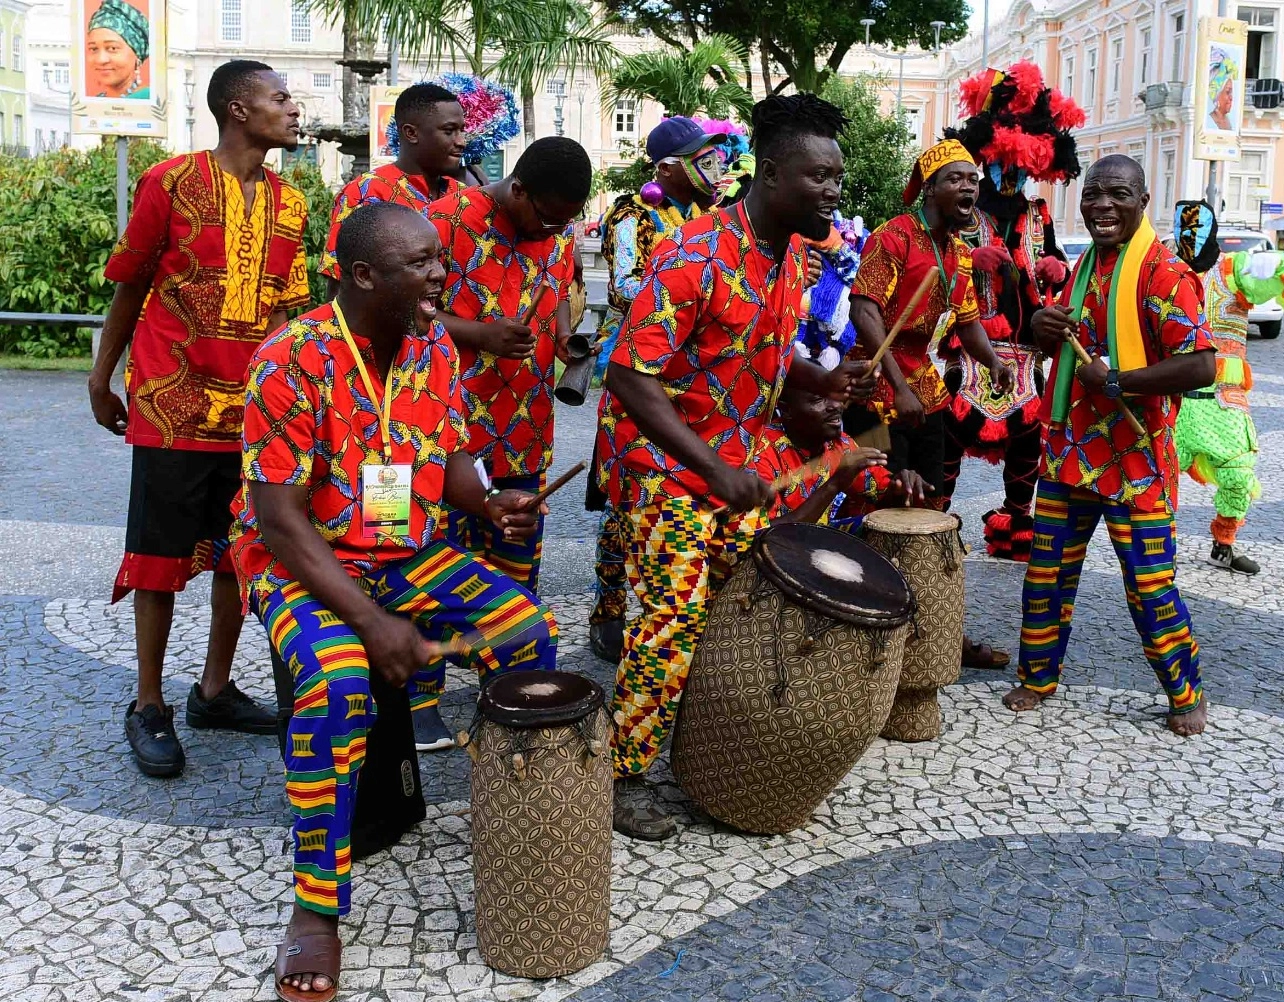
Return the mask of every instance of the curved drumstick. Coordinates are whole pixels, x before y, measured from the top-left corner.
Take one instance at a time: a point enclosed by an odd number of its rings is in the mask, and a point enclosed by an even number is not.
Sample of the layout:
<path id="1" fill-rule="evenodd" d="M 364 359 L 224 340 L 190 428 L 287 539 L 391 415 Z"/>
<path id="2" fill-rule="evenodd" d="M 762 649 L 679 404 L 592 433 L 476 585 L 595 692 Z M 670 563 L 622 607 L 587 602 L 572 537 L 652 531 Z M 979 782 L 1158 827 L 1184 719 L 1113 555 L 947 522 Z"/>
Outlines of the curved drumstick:
<path id="1" fill-rule="evenodd" d="M 1114 402 L 1117 409 L 1122 414 L 1132 430 L 1140 437 L 1147 438 L 1149 433 L 1132 410 L 1122 398 L 1115 398 Z M 1067 340 L 1070 345 L 1080 364 L 1089 365 L 1094 361 L 1085 348 L 1075 335 L 1071 335 Z M 1045 306 L 1053 306 L 1051 291 L 1045 295 Z"/>
<path id="2" fill-rule="evenodd" d="M 587 462 L 581 461 L 556 479 L 543 490 L 536 494 L 526 505 L 525 510 L 536 509 L 550 496 L 562 488 L 587 468 Z"/>
<path id="3" fill-rule="evenodd" d="M 926 274 L 910 300 L 879 348 L 870 361 L 870 372 L 876 368 L 902 329 L 912 317 L 919 304 L 928 293 L 939 277 L 939 268 L 932 268 Z"/>
<path id="4" fill-rule="evenodd" d="M 544 293 L 548 290 L 549 286 L 548 282 L 542 277 L 532 295 L 532 299 L 527 312 L 522 322 L 525 326 L 530 326 L 535 318 L 537 310 L 542 300 Z"/>

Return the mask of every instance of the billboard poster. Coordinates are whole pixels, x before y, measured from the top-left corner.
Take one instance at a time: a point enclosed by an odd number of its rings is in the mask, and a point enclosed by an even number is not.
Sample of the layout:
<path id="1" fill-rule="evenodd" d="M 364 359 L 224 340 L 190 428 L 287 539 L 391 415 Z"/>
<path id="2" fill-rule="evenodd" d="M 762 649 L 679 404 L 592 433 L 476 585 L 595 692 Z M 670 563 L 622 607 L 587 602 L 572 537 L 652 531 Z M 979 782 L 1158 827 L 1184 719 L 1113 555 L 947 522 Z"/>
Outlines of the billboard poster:
<path id="1" fill-rule="evenodd" d="M 1197 58 L 1193 97 L 1195 143 L 1194 156 L 1197 160 L 1240 160 L 1239 134 L 1244 111 L 1245 89 L 1245 61 L 1247 46 L 1247 25 L 1236 18 L 1204 17 L 1199 20 L 1196 54 Z"/>
<path id="2" fill-rule="evenodd" d="M 405 88 L 404 86 L 386 86 L 378 85 L 370 87 L 370 132 L 369 136 L 370 148 L 370 164 L 372 169 L 391 163 L 396 159 L 396 155 L 388 142 L 387 134 L 388 126 L 393 119 L 396 100 Z"/>
<path id="3" fill-rule="evenodd" d="M 167 122 L 165 0 L 72 0 L 72 60 L 71 133 L 165 138 Z"/>

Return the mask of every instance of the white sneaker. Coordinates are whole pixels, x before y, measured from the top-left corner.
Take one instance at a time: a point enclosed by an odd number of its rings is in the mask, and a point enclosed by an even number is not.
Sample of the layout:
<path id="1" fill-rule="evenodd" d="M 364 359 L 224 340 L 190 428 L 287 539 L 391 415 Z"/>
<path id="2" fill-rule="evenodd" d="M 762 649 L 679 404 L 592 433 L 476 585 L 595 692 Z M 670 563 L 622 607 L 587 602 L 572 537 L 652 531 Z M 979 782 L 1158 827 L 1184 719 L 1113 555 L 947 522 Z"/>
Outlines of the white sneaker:
<path id="1" fill-rule="evenodd" d="M 456 742 L 441 717 L 438 706 L 434 704 L 414 711 L 413 716 L 416 751 L 438 751 L 456 747 Z"/>

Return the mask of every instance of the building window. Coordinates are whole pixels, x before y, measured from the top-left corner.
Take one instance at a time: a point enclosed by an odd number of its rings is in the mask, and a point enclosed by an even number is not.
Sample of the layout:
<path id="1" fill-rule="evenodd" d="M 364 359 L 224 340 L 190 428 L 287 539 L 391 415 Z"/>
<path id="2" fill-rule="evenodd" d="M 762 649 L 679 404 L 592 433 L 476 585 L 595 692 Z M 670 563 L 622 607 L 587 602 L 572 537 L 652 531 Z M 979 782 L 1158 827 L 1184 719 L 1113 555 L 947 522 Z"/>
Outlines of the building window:
<path id="1" fill-rule="evenodd" d="M 1098 73 L 1098 50 L 1095 46 L 1089 48 L 1086 53 L 1086 65 L 1084 103 L 1087 109 L 1091 111 L 1095 105 L 1097 97 Z"/>
<path id="2" fill-rule="evenodd" d="M 904 109 L 905 119 L 905 123 L 911 134 L 915 146 L 922 146 L 923 109 L 916 107 Z"/>
<path id="3" fill-rule="evenodd" d="M 290 38 L 292 43 L 312 43 L 312 26 L 309 7 L 307 3 L 300 0 L 295 0 L 291 9 L 291 31 Z"/>
<path id="4" fill-rule="evenodd" d="M 1276 11 L 1270 8 L 1240 7 L 1238 11 L 1238 19 L 1248 24 L 1248 38 L 1245 65 L 1246 79 L 1274 78 L 1276 71 Z"/>
<path id="5" fill-rule="evenodd" d="M 1152 80 L 1153 42 L 1153 35 L 1151 27 L 1145 27 L 1139 32 L 1138 41 L 1138 75 L 1137 88 L 1140 93 Z"/>
<path id="6" fill-rule="evenodd" d="M 20 114 L 15 114 L 14 118 L 13 139 L 14 146 L 25 146 L 25 125 L 24 116 Z"/>
<path id="7" fill-rule="evenodd" d="M 6 67 L 6 34 L 4 30 L 0 28 L 0 70 Z M 0 141 L 2 141 L 2 135 L 0 135 Z"/>
<path id="8" fill-rule="evenodd" d="M 1144 173 L 1146 170 L 1145 143 L 1130 143 L 1127 149 L 1127 155 L 1141 166 Z"/>
<path id="9" fill-rule="evenodd" d="M 1174 207 L 1177 177 L 1176 151 L 1172 149 L 1163 149 L 1160 155 L 1160 166 L 1161 218 L 1166 218 L 1170 216 Z"/>
<path id="10" fill-rule="evenodd" d="M 1115 37 L 1110 42 L 1110 55 L 1108 99 L 1114 100 L 1118 98 L 1121 91 L 1124 55 L 1124 41 L 1122 37 Z"/>
<path id="11" fill-rule="evenodd" d="M 614 136 L 632 136 L 636 134 L 636 102 L 632 99 L 622 99 L 616 103 L 614 113 Z"/>
<path id="12" fill-rule="evenodd" d="M 1173 12 L 1169 17 L 1171 60 L 1168 82 L 1186 82 L 1186 65 L 1184 57 L 1186 38 L 1186 20 L 1184 11 Z"/>
<path id="13" fill-rule="evenodd" d="M 331 88 L 332 84 L 332 74 L 329 72 L 313 72 L 312 77 L 313 90 L 326 90 Z"/>
<path id="14" fill-rule="evenodd" d="M 1054 187 L 1054 205 L 1053 214 L 1058 228 L 1057 232 L 1067 232 L 1072 228 L 1071 221 L 1066 218 L 1068 187 L 1063 184 L 1059 184 Z"/>
<path id="15" fill-rule="evenodd" d="M 24 70 L 24 60 L 23 37 L 16 33 L 13 37 L 13 69 L 20 72 Z"/>
<path id="16" fill-rule="evenodd" d="M 1063 74 L 1062 89 L 1065 94 L 1073 97 L 1075 90 L 1075 78 L 1076 60 L 1074 55 L 1067 55 L 1064 60 L 1064 69 Z"/>
<path id="17" fill-rule="evenodd" d="M 64 90 L 70 87 L 70 75 L 69 62 L 46 62 L 42 64 L 41 72 L 44 88 L 52 90 Z"/>
<path id="18" fill-rule="evenodd" d="M 1265 151 L 1243 149 L 1239 162 L 1230 162 L 1229 166 L 1224 214 L 1238 214 L 1255 218 L 1258 211 L 1259 202 L 1266 201 L 1258 196 L 1257 190 L 1267 185 L 1267 155 Z"/>
<path id="19" fill-rule="evenodd" d="M 220 39 L 224 42 L 239 42 L 243 41 L 242 7 L 241 0 L 221 0 Z"/>

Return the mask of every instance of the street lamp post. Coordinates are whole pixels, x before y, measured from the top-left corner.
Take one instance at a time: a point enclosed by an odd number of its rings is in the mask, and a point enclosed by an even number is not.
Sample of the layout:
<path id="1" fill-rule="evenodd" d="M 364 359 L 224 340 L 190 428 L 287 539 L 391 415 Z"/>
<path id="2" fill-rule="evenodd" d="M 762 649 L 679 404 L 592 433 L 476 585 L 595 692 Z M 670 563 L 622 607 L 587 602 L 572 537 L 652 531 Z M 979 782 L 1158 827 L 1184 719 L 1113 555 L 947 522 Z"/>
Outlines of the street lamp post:
<path id="1" fill-rule="evenodd" d="M 885 52 L 875 49 L 870 43 L 870 29 L 876 22 L 871 18 L 862 18 L 859 23 L 865 28 L 865 47 L 867 51 L 881 58 L 894 59 L 898 61 L 898 78 L 896 104 L 898 113 L 902 110 L 904 73 L 905 60 L 920 58 L 927 54 L 921 52 L 913 53 L 905 53 Z M 931 21 L 930 25 L 934 31 L 934 40 L 933 55 L 940 51 L 940 33 L 946 23 L 942 21 Z"/>
<path id="2" fill-rule="evenodd" d="M 583 80 L 579 80 L 574 85 L 573 90 L 577 100 L 578 106 L 577 141 L 583 146 L 583 106 L 588 86 L 587 82 Z"/>
<path id="3" fill-rule="evenodd" d="M 186 102 L 186 111 L 187 141 L 189 151 L 193 151 L 195 147 L 194 133 L 195 121 L 194 93 L 195 85 L 194 76 L 192 68 L 185 68 L 184 73 L 184 87 Z"/>
<path id="4" fill-rule="evenodd" d="M 566 85 L 566 81 L 559 79 L 549 80 L 547 87 L 548 93 L 555 97 L 554 123 L 555 133 L 559 137 L 564 135 L 564 118 L 563 113 Z"/>

